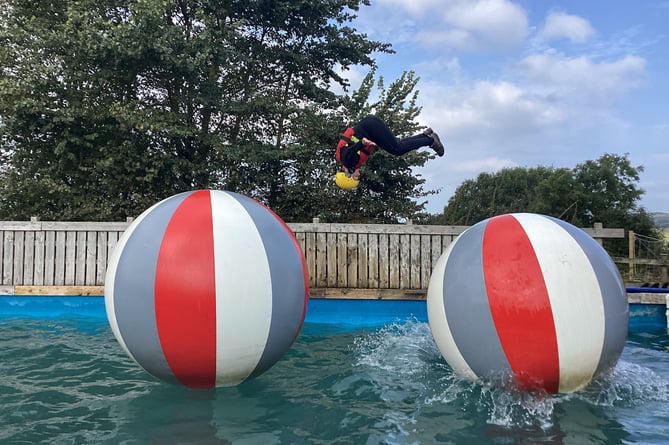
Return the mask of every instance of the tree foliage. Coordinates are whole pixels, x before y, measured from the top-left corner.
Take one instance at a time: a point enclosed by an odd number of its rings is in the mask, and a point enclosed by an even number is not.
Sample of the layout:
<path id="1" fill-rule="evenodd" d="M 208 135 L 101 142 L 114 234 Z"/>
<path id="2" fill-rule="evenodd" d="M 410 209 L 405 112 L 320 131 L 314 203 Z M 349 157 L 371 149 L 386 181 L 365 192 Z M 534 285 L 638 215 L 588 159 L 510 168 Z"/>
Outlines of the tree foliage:
<path id="1" fill-rule="evenodd" d="M 623 227 L 648 236 L 655 236 L 655 226 L 651 217 L 638 203 L 644 191 L 638 187 L 639 175 L 643 170 L 642 166 L 632 166 L 627 155 L 605 154 L 599 158 L 579 164 L 572 169 L 546 167 L 524 168 L 508 168 L 495 173 L 482 173 L 474 180 L 467 180 L 458 187 L 442 213 L 431 222 L 458 225 L 470 225 L 487 218 L 505 213 L 522 212 L 542 213 L 562 219 L 580 227 L 592 227 L 595 222 L 601 222 L 606 227 Z M 623 253 L 626 247 L 619 243 L 610 242 L 611 249 Z"/>
<path id="2" fill-rule="evenodd" d="M 330 85 L 348 86 L 335 67 L 374 66 L 373 53 L 391 51 L 389 44 L 372 41 L 349 25 L 359 7 L 367 5 L 369 0 L 251 0 L 132 0 L 124 3 L 116 0 L 5 0 L 0 15 L 0 219 L 24 219 L 34 215 L 46 220 L 114 220 L 135 216 L 158 200 L 188 189 L 217 188 L 240 192 L 261 200 L 288 220 L 309 219 L 314 216 L 343 220 L 355 217 L 387 221 L 410 216 L 423 207 L 412 200 L 423 195 L 421 181 L 410 174 L 410 167 L 424 163 L 425 155 L 408 156 L 395 164 L 376 154 L 363 189 L 348 197 L 333 187 L 334 148 L 342 129 L 370 110 L 378 113 L 401 135 L 414 129 L 410 121 L 418 114 L 413 91 L 417 80 L 409 73 L 386 88 L 379 78 L 380 98 L 369 103 L 373 74 L 352 96 L 336 96 Z"/>

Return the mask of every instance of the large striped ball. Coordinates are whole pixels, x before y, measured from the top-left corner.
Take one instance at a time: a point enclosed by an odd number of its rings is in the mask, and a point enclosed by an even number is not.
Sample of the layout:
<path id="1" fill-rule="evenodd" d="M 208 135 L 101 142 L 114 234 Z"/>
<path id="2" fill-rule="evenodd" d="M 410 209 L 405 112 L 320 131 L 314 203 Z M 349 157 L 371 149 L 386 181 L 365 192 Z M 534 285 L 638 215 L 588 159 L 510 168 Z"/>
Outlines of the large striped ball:
<path id="1" fill-rule="evenodd" d="M 522 390 L 544 390 L 551 393 L 568 393 L 584 387 L 598 374 L 615 366 L 625 344 L 628 330 L 629 310 L 624 284 L 613 261 L 602 247 L 589 235 L 573 225 L 551 217 L 534 214 L 520 213 L 493 217 L 470 227 L 448 246 L 436 264 L 428 288 L 427 304 L 429 325 L 440 352 L 457 375 L 471 380 L 503 384 L 512 381 Z"/>
<path id="2" fill-rule="evenodd" d="M 292 232 L 278 216 L 256 201 L 238 194 L 221 191 L 200 190 L 176 195 L 162 201 L 142 213 L 127 229 L 112 252 L 105 281 L 105 303 L 108 318 L 115 337 L 128 354 L 148 372 L 162 380 L 195 388 L 231 386 L 259 375 L 275 364 L 291 346 L 302 326 L 308 301 L 308 276 L 302 252 Z"/>

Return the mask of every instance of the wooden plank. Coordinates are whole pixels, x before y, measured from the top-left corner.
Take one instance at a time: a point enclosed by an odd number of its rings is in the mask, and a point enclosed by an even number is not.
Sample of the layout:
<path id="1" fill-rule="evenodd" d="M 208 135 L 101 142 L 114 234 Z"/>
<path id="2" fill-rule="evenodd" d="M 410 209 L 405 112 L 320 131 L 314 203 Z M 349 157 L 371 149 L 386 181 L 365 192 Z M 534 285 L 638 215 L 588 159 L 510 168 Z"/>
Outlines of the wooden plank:
<path id="1" fill-rule="evenodd" d="M 368 234 L 358 234 L 358 287 L 363 288 L 369 288 L 369 263 L 368 238 Z"/>
<path id="2" fill-rule="evenodd" d="M 332 223 L 288 223 L 289 228 L 294 232 L 299 232 L 350 233 L 354 233 L 401 234 L 444 234 L 457 235 L 463 232 L 469 226 L 417 225 L 391 224 L 354 224 Z"/>
<path id="3" fill-rule="evenodd" d="M 346 287 L 348 282 L 347 271 L 348 271 L 347 242 L 348 235 L 345 233 L 336 233 L 336 247 L 335 245 L 337 261 L 336 262 L 336 281 L 337 287 Z"/>
<path id="4" fill-rule="evenodd" d="M 332 223 L 288 223 L 289 228 L 295 232 L 354 233 L 364 233 L 411 234 L 435 234 L 457 236 L 467 229 L 469 226 L 420 225 L 402 224 L 354 224 Z M 591 236 L 598 238 L 624 238 L 625 234 L 625 230 L 620 228 L 581 228 Z M 0 229 L 4 228 L 0 224 Z"/>
<path id="5" fill-rule="evenodd" d="M 632 259 L 625 257 L 612 257 L 613 261 L 616 263 L 628 264 L 631 260 L 634 264 L 639 265 L 664 266 L 669 266 L 669 261 L 666 259 L 659 259 L 637 258 L 632 258 Z"/>
<path id="6" fill-rule="evenodd" d="M 390 289 L 371 289 L 349 288 L 313 288 L 310 293 L 312 298 L 350 299 L 364 299 L 387 300 L 425 300 L 426 294 L 426 290 Z"/>
<path id="7" fill-rule="evenodd" d="M 443 236 L 442 239 L 442 252 L 446 250 L 448 246 L 452 243 L 455 238 L 456 237 L 447 236 Z"/>
<path id="8" fill-rule="evenodd" d="M 431 274 L 436 264 L 444 250 L 442 247 L 442 237 L 438 235 L 432 235 L 431 240 Z"/>
<path id="9" fill-rule="evenodd" d="M 45 257 L 46 254 L 45 249 L 45 231 L 39 231 L 35 233 L 35 247 L 34 245 L 35 259 L 33 273 L 33 278 L 32 285 L 44 285 Z"/>
<path id="10" fill-rule="evenodd" d="M 625 229 L 621 228 L 584 228 L 580 229 L 587 233 L 594 238 L 625 238 Z"/>
<path id="11" fill-rule="evenodd" d="M 300 253 L 302 254 L 307 268 L 307 272 L 308 276 L 311 276 L 311 270 L 308 265 L 305 252 L 306 252 L 305 235 L 304 233 L 298 233 L 294 234 L 295 238 L 300 249 Z"/>
<path id="12" fill-rule="evenodd" d="M 67 231 L 63 232 L 65 237 L 65 255 L 64 280 L 61 284 L 68 286 L 72 286 L 76 283 L 75 279 L 76 275 L 75 276 L 76 269 L 82 267 L 77 262 L 76 247 L 77 232 Z"/>
<path id="13" fill-rule="evenodd" d="M 26 231 L 24 234 L 24 251 L 22 269 L 23 267 L 23 279 L 21 284 L 30 285 L 34 285 L 35 253 L 35 231 Z"/>
<path id="14" fill-rule="evenodd" d="M 24 238 L 25 232 L 18 232 L 14 231 L 14 242 L 13 265 L 13 275 L 11 284 L 18 285 L 23 284 L 23 265 L 25 246 Z"/>
<path id="15" fill-rule="evenodd" d="M 74 222 L 52 221 L 0 221 L 0 230 L 29 231 L 117 231 L 124 232 L 131 222 Z"/>
<path id="16" fill-rule="evenodd" d="M 301 232 L 297 233 L 294 233 L 295 238 L 303 254 L 304 254 L 305 250 L 306 250 L 305 239 L 305 233 Z"/>
<path id="17" fill-rule="evenodd" d="M 86 281 L 86 266 L 87 258 L 86 254 L 87 246 L 87 232 L 78 231 L 71 234 L 74 235 L 74 252 L 71 252 L 75 260 L 71 262 L 75 265 L 75 268 L 72 282 L 65 284 L 72 285 L 83 285 Z"/>
<path id="18" fill-rule="evenodd" d="M 97 233 L 96 240 L 95 279 L 95 285 L 104 285 L 104 278 L 106 273 L 107 261 L 108 251 L 107 253 L 108 245 L 108 239 L 109 233 L 102 231 Z"/>
<path id="19" fill-rule="evenodd" d="M 409 256 L 408 260 L 410 268 L 410 289 L 421 289 L 421 265 L 420 261 L 421 255 L 421 235 L 410 235 Z"/>
<path id="20" fill-rule="evenodd" d="M 418 285 L 418 289 L 426 289 L 429 283 L 429 281 L 432 271 L 431 241 L 432 235 L 421 235 L 420 238 L 420 282 Z"/>
<path id="21" fill-rule="evenodd" d="M 86 236 L 85 249 L 85 263 L 84 282 L 82 283 L 78 282 L 77 284 L 83 284 L 89 286 L 96 285 L 97 244 L 97 240 L 98 232 L 93 231 L 85 232 Z"/>
<path id="22" fill-rule="evenodd" d="M 3 273 L 4 259 L 4 251 L 5 249 L 4 244 L 5 231 L 0 231 L 0 286 L 4 285 Z"/>
<path id="23" fill-rule="evenodd" d="M 112 254 L 122 235 L 122 232 L 109 232 L 107 239 L 107 257 L 106 264 L 108 265 Z"/>
<path id="24" fill-rule="evenodd" d="M 310 287 L 314 287 L 316 285 L 317 265 L 316 238 L 316 233 L 303 233 L 305 246 L 304 253 L 306 262 L 309 275 L 309 283 Z"/>
<path id="25" fill-rule="evenodd" d="M 37 231 L 42 230 L 42 228 L 38 221 L 37 223 L 30 221 L 0 221 L 0 230 L 5 231 Z"/>
<path id="26" fill-rule="evenodd" d="M 317 288 L 311 288 L 311 298 L 354 299 L 408 300 L 426 300 L 426 290 L 382 289 L 331 288 Z M 20 296 L 104 296 L 104 286 L 22 286 L 0 285 L 0 295 L 9 296 L 13 295 Z M 628 298 L 629 303 L 646 304 L 665 304 L 667 294 L 645 293 L 647 294 L 629 293 Z"/>
<path id="27" fill-rule="evenodd" d="M 54 285 L 55 276 L 56 272 L 56 232 L 52 231 L 47 231 L 45 234 L 45 258 L 44 285 Z"/>
<path id="28" fill-rule="evenodd" d="M 410 249 L 411 249 L 410 240 L 410 235 L 406 234 L 403 234 L 399 236 L 399 283 L 398 287 L 402 289 L 411 289 L 411 266 L 410 262 L 411 258 Z"/>
<path id="29" fill-rule="evenodd" d="M 2 277 L 2 281 L 0 284 L 7 285 L 13 285 L 14 250 L 14 232 L 9 230 L 4 232 L 3 243 L 3 255 L 2 260 L 3 266 Z"/>
<path id="30" fill-rule="evenodd" d="M 628 303 L 647 304 L 667 304 L 667 298 L 669 295 L 669 288 L 667 293 L 628 293 Z"/>
<path id="31" fill-rule="evenodd" d="M 15 286 L 14 295 L 35 296 L 100 296 L 104 295 L 104 286 Z"/>
<path id="32" fill-rule="evenodd" d="M 379 234 L 368 234 L 367 238 L 368 240 L 368 288 L 378 288 L 380 285 L 380 278 L 379 271 L 380 273 L 379 250 Z"/>
<path id="33" fill-rule="evenodd" d="M 312 298 L 339 299 L 363 299 L 386 300 L 426 300 L 426 290 L 387 289 L 367 289 L 345 288 L 313 288 L 310 293 Z M 646 304 L 665 304 L 667 294 L 658 294 L 646 293 L 644 294 L 634 293 L 627 294 L 629 303 Z"/>
<path id="34" fill-rule="evenodd" d="M 337 287 L 338 283 L 337 252 L 337 235 L 333 233 L 327 233 L 326 244 L 329 248 L 327 250 L 327 287 Z"/>
<path id="35" fill-rule="evenodd" d="M 316 279 L 313 287 L 325 287 L 328 283 L 328 261 L 327 238 L 327 233 L 315 233 L 316 243 Z"/>
<path id="36" fill-rule="evenodd" d="M 351 233 L 347 235 L 347 247 L 346 251 L 347 259 L 347 287 L 360 287 L 358 281 L 358 257 L 359 253 L 358 251 L 357 236 L 359 235 Z"/>
<path id="37" fill-rule="evenodd" d="M 388 234 L 387 259 L 388 266 L 387 287 L 389 288 L 400 288 L 400 242 L 399 235 L 395 234 Z"/>
<path id="38" fill-rule="evenodd" d="M 379 289 L 388 289 L 391 285 L 391 275 L 397 276 L 397 283 L 394 287 L 399 287 L 399 273 L 395 273 L 394 271 L 399 269 L 399 265 L 396 260 L 394 267 L 390 260 L 391 256 L 390 257 L 391 243 L 396 245 L 398 240 L 393 242 L 390 238 L 392 236 L 385 233 L 379 235 Z M 397 247 L 395 247 L 395 252 L 397 252 Z M 395 261 L 397 258 L 395 255 Z"/>
<path id="39" fill-rule="evenodd" d="M 66 232 L 62 231 L 55 231 L 55 245 L 54 268 L 54 274 L 53 285 L 65 285 L 65 281 L 66 237 Z"/>

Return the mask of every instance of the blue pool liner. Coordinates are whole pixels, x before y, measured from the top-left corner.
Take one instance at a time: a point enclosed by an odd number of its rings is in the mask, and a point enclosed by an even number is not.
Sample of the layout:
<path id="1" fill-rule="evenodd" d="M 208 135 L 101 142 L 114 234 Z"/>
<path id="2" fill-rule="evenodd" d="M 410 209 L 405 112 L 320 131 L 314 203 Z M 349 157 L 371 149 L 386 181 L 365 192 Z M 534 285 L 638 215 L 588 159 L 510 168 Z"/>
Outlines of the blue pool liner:
<path id="1" fill-rule="evenodd" d="M 324 325 L 332 325 L 349 328 L 382 326 L 391 323 L 411 320 L 427 322 L 426 302 L 422 300 L 364 300 L 342 299 L 311 299 L 308 306 L 305 322 Z M 0 320 L 28 318 L 45 319 L 59 319 L 86 318 L 106 320 L 104 298 L 97 296 L 0 296 Z M 645 327 L 667 327 L 666 310 L 665 304 L 630 304 L 630 328 Z"/>

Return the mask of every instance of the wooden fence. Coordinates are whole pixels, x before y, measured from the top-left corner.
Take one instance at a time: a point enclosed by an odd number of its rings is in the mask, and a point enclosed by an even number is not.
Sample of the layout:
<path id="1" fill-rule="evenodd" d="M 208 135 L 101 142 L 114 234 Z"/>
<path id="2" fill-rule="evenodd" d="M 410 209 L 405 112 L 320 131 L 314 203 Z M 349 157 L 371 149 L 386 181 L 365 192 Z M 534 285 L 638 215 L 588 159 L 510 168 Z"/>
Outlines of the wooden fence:
<path id="1" fill-rule="evenodd" d="M 0 286 L 17 286 L 96 287 L 103 286 L 107 263 L 111 252 L 129 223 L 47 222 L 32 220 L 28 222 L 0 222 L 0 235 L 1 239 L 0 250 Z"/>
<path id="2" fill-rule="evenodd" d="M 302 223 L 288 225 L 295 234 L 305 255 L 313 297 L 387 298 L 424 298 L 433 266 L 443 251 L 467 226 L 384 225 Z M 29 222 L 0 222 L 0 294 L 102 295 L 106 269 L 110 254 L 129 222 L 104 223 L 80 222 L 44 222 L 33 219 Z M 609 229 L 599 226 L 584 230 L 597 239 L 624 237 L 624 229 Z"/>
<path id="3" fill-rule="evenodd" d="M 290 224 L 304 252 L 311 280 L 312 295 L 320 297 L 346 297 L 352 292 L 354 297 L 381 298 L 423 298 L 434 265 L 445 248 L 468 227 L 463 226 L 381 225 L 347 224 L 315 224 Z"/>

